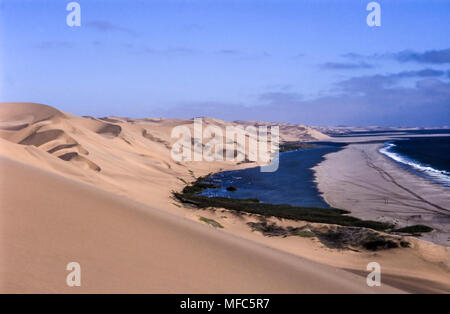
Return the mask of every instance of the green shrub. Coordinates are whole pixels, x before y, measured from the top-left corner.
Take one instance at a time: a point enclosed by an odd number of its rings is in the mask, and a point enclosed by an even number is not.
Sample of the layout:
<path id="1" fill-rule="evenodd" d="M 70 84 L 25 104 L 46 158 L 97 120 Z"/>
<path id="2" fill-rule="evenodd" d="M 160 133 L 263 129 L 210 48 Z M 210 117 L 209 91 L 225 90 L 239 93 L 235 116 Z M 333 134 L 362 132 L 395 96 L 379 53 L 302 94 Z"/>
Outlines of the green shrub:
<path id="1" fill-rule="evenodd" d="M 345 226 L 365 227 L 377 230 L 387 230 L 394 226 L 387 223 L 372 221 L 367 221 L 354 217 L 346 215 L 351 212 L 341 209 L 294 206 L 286 204 L 278 204 L 262 203 L 257 199 L 240 199 L 221 197 L 210 197 L 199 195 L 205 188 L 217 188 L 218 186 L 207 181 L 209 177 L 200 177 L 190 185 L 186 186 L 181 193 L 176 193 L 172 194 L 181 202 L 197 206 L 199 208 L 208 208 L 212 207 L 219 208 L 224 208 L 233 211 L 254 214 L 258 214 L 264 216 L 306 221 L 310 222 L 334 224 Z"/>
<path id="2" fill-rule="evenodd" d="M 410 226 L 393 230 L 394 232 L 405 233 L 414 234 L 421 233 L 425 233 L 433 231 L 434 229 L 430 227 L 423 225 L 412 225 L 414 226 Z"/>
<path id="3" fill-rule="evenodd" d="M 208 224 L 216 228 L 224 228 L 220 223 L 212 219 L 211 219 L 204 217 L 201 216 L 199 219 L 199 220 Z"/>

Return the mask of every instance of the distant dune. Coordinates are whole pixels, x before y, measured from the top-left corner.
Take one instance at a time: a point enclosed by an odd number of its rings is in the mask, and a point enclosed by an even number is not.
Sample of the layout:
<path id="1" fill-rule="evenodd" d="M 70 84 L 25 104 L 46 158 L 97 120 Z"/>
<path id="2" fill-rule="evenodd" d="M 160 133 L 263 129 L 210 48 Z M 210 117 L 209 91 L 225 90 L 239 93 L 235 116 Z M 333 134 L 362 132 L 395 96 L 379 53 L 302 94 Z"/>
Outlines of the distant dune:
<path id="1" fill-rule="evenodd" d="M 175 162 L 170 155 L 170 149 L 175 140 L 170 137 L 172 128 L 179 125 L 192 126 L 192 120 L 168 119 L 137 119 L 114 117 L 93 118 L 76 116 L 45 105 L 30 103 L 2 103 L 0 109 L 1 225 L 0 292 L 176 292 L 180 293 L 257 292 L 330 292 L 353 293 L 420 291 L 448 291 L 445 282 L 449 266 L 443 266 L 448 253 L 445 248 L 417 240 L 412 248 L 379 253 L 377 259 L 384 262 L 387 283 L 380 288 L 369 288 L 364 280 L 365 265 L 374 258 L 371 252 L 359 253 L 324 249 L 320 243 L 299 237 L 269 238 L 250 231 L 245 223 L 255 217 L 238 217 L 228 212 L 199 211 L 183 208 L 172 199 L 171 191 L 182 189 L 186 181 L 192 181 L 194 176 L 251 166 L 257 164 L 226 162 Z M 303 141 L 328 139 L 326 135 L 303 125 L 280 124 L 281 141 Z M 78 261 L 82 268 L 82 287 L 70 288 L 65 285 L 66 263 Z M 275 125 L 263 122 L 230 122 L 205 117 L 203 125 Z M 198 221 L 203 216 L 218 220 L 225 228 L 219 231 Z"/>
<path id="2" fill-rule="evenodd" d="M 172 127 L 184 125 L 192 130 L 193 120 L 171 119 L 136 119 L 113 117 L 96 118 L 92 117 L 81 117 L 62 112 L 52 107 L 31 103 L 5 103 L 0 105 L 0 140 L 2 144 L 2 152 L 5 156 L 66 176 L 102 187 L 110 191 L 133 196 L 142 201 L 155 201 L 141 190 L 146 189 L 161 190 L 160 180 L 170 186 L 179 181 L 176 176 L 185 176 L 188 168 L 194 171 L 203 173 L 209 169 L 214 170 L 224 167 L 234 166 L 234 162 L 208 163 L 188 162 L 184 164 L 177 163 L 171 158 L 170 149 L 176 139 L 171 138 Z M 304 126 L 284 125 L 279 128 L 281 141 L 298 139 L 303 140 L 321 139 L 327 136 Z M 216 125 L 224 129 L 226 126 L 239 125 L 246 126 L 250 123 L 234 123 L 216 119 L 203 118 L 203 126 Z M 263 124 L 259 122 L 252 125 Z"/>

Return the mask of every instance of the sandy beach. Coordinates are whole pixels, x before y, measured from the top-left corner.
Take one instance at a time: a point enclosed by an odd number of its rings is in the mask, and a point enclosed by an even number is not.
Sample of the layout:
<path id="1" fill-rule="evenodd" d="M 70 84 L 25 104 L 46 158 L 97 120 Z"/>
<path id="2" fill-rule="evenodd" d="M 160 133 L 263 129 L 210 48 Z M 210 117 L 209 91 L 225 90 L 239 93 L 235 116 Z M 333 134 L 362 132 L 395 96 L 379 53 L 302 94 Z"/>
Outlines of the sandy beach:
<path id="1" fill-rule="evenodd" d="M 378 151 L 383 144 L 374 143 L 372 144 L 352 144 L 340 151 L 326 156 L 326 160 L 314 168 L 316 175 L 316 180 L 319 189 L 327 203 L 338 208 L 345 208 L 351 211 L 353 215 L 366 219 L 392 222 L 401 227 L 419 224 L 424 224 L 433 227 L 435 231 L 425 234 L 421 238 L 443 245 L 449 246 L 450 242 L 450 195 L 446 189 L 438 184 L 434 184 L 403 169 Z"/>
<path id="2" fill-rule="evenodd" d="M 168 119 L 137 119 L 113 117 L 98 118 L 77 116 L 43 105 L 26 103 L 0 104 L 1 231 L 0 292 L 102 292 L 255 293 L 265 292 L 282 293 L 363 293 L 450 292 L 449 247 L 407 236 L 410 247 L 373 252 L 332 249 L 314 238 L 290 237 L 268 237 L 251 230 L 246 223 L 259 221 L 255 215 L 238 215 L 230 211 L 218 209 L 200 210 L 184 206 L 172 198 L 172 191 L 179 191 L 196 177 L 219 171 L 255 166 L 251 163 L 215 162 L 175 162 L 170 155 L 170 148 L 174 140 L 170 136 L 171 129 L 178 125 L 192 126 L 192 120 Z M 348 148 L 330 156 L 317 170 L 319 187 L 328 202 L 344 207 L 356 215 L 378 219 L 382 214 L 384 198 L 380 194 L 352 185 L 347 185 L 358 199 L 343 195 L 335 180 L 349 171 L 346 167 L 367 171 L 367 159 L 356 157 L 349 163 L 342 163 L 344 173 L 340 174 L 333 164 L 333 157 L 355 152 Z M 388 203 L 397 211 L 401 200 L 422 212 L 436 211 L 434 204 L 447 201 L 437 191 L 430 194 L 426 204 L 387 186 L 381 178 L 378 187 L 392 192 Z M 280 126 L 281 140 L 328 140 L 326 135 L 307 127 L 287 125 Z M 72 261 L 80 262 L 83 271 L 81 287 L 70 288 L 65 285 L 66 265 Z M 383 286 L 370 288 L 366 284 L 366 265 L 373 260 L 381 264 Z M 377 160 L 376 147 L 367 143 L 368 155 L 377 168 L 381 162 L 391 165 L 380 156 Z M 268 220 L 282 226 L 304 226 L 305 222 L 272 218 Z M 215 228 L 199 220 L 203 217 L 219 222 L 224 228 Z M 214 119 L 205 119 L 203 123 L 224 126 L 232 123 Z M 388 170 L 403 187 L 408 177 L 397 178 L 394 168 Z M 430 235 L 435 242 L 444 241 L 439 231 Z M 378 204 L 376 215 L 364 204 Z M 369 167 L 376 175 L 381 176 L 376 168 Z M 439 228 L 439 221 L 429 221 Z M 319 224 L 311 224 L 320 228 L 328 228 Z"/>

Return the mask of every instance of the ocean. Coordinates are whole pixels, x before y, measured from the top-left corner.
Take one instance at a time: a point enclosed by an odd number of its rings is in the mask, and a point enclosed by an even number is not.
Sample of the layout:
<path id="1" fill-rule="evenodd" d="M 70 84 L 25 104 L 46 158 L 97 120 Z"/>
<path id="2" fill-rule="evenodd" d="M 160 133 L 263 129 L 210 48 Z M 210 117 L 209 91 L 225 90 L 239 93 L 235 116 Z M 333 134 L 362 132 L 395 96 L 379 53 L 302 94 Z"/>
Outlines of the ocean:
<path id="1" fill-rule="evenodd" d="M 446 187 L 450 187 L 450 136 L 429 136 L 425 137 L 415 137 L 391 140 L 386 142 L 383 148 L 379 149 L 381 153 L 387 156 L 405 169 L 433 182 L 442 185 Z"/>

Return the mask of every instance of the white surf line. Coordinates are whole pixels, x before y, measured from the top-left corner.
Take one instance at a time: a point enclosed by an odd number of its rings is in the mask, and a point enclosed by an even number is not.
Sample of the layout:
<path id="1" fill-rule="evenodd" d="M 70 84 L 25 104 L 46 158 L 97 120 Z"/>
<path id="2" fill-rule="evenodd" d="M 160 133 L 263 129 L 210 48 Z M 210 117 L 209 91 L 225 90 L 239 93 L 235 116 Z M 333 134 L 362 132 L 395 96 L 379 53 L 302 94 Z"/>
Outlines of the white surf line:
<path id="1" fill-rule="evenodd" d="M 435 169 L 429 166 L 425 166 L 414 160 L 408 159 L 396 153 L 388 151 L 392 148 L 396 146 L 396 145 L 392 143 L 388 143 L 385 147 L 379 149 L 379 152 L 387 156 L 397 162 L 410 166 L 414 169 L 418 170 L 426 174 L 442 183 L 450 186 L 450 173 L 444 170 Z"/>

